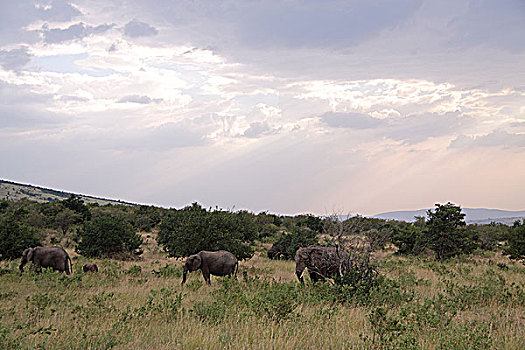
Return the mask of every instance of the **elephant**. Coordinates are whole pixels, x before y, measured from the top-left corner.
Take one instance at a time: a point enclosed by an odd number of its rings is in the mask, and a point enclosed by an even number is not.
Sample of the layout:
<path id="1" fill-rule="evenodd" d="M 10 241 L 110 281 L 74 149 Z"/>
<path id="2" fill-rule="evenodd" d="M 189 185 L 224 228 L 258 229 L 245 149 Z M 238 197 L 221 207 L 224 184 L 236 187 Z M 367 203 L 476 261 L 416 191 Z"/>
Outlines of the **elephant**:
<path id="1" fill-rule="evenodd" d="M 210 274 L 217 276 L 235 275 L 236 278 L 238 267 L 238 260 L 233 254 L 227 251 L 221 250 L 216 252 L 206 251 L 201 251 L 196 254 L 189 256 L 186 261 L 184 267 L 182 284 L 186 283 L 187 271 L 191 272 L 200 269 L 207 284 L 211 284 L 210 278 Z"/>
<path id="2" fill-rule="evenodd" d="M 273 246 L 269 248 L 267 252 L 267 255 L 269 259 L 278 259 L 281 253 L 274 247 L 276 246 Z"/>
<path id="3" fill-rule="evenodd" d="M 21 272 L 23 272 L 23 268 L 26 263 L 31 262 L 37 267 L 37 272 L 40 273 L 43 266 L 45 268 L 50 267 L 61 273 L 65 271 L 67 275 L 70 275 L 72 268 L 72 262 L 67 252 L 63 248 L 54 246 L 56 247 L 40 247 L 28 248 L 24 250 L 19 268 Z"/>
<path id="4" fill-rule="evenodd" d="M 83 267 L 83 271 L 87 273 L 88 272 L 98 272 L 98 266 L 94 263 L 86 263 Z"/>
<path id="5" fill-rule="evenodd" d="M 333 247 L 324 247 L 312 245 L 305 248 L 299 248 L 296 252 L 295 258 L 296 266 L 296 274 L 300 282 L 304 283 L 303 277 L 304 269 L 307 268 L 312 282 L 323 281 L 327 278 L 335 277 L 339 274 L 345 261 L 349 258 L 349 254 L 344 250 Z"/>

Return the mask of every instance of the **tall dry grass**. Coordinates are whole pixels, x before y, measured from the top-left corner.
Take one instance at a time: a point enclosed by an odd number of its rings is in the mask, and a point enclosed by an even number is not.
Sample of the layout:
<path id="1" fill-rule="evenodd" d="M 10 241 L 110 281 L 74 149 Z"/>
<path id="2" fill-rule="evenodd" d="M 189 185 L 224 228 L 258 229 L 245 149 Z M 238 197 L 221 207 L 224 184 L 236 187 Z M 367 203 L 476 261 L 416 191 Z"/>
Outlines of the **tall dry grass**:
<path id="1" fill-rule="evenodd" d="M 379 261 L 380 269 L 389 279 L 381 287 L 383 291 L 367 300 L 349 300 L 342 303 L 329 284 L 299 286 L 294 275 L 294 263 L 290 261 L 270 261 L 260 251 L 249 261 L 241 262 L 237 281 L 212 277 L 212 286 L 206 286 L 200 273 L 191 273 L 187 285 L 181 286 L 182 261 L 167 258 L 157 250 L 151 248 L 140 261 L 94 260 L 100 267 L 99 274 L 83 274 L 80 267 L 88 260 L 79 256 L 74 257 L 74 275 L 68 276 L 46 271 L 40 275 L 30 272 L 20 275 L 16 269 L 18 262 L 3 262 L 0 280 L 0 348 L 5 349 L 248 349 L 342 349 L 389 348 L 422 349 L 525 349 L 525 269 L 522 264 L 510 261 L 494 253 L 442 262 L 384 254 Z"/>

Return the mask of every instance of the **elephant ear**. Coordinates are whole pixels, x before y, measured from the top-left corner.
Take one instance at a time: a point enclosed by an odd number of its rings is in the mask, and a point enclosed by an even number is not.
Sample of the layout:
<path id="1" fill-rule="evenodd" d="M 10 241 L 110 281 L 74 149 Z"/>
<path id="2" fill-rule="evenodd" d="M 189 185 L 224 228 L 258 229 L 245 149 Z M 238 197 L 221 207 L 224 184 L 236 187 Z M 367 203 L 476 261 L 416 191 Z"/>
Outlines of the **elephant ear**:
<path id="1" fill-rule="evenodd" d="M 296 251 L 295 260 L 297 262 L 299 261 L 306 262 L 309 260 L 309 256 L 308 252 L 306 248 L 300 248 Z"/>
<path id="2" fill-rule="evenodd" d="M 27 257 L 26 261 L 30 262 L 31 260 L 32 262 L 33 254 L 34 249 L 32 248 L 28 248 Z"/>
<path id="3" fill-rule="evenodd" d="M 199 268 L 200 268 L 202 261 L 202 257 L 201 259 L 200 255 L 197 254 L 193 256 L 191 262 L 191 268 L 193 271 L 198 269 Z"/>

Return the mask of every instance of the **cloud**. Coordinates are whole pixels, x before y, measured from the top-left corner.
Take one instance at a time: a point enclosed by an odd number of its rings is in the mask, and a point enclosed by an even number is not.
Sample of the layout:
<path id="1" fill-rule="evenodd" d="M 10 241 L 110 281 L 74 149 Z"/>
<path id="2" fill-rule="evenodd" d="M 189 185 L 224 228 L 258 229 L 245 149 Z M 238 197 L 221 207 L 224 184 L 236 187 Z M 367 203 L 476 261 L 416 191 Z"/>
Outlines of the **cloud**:
<path id="1" fill-rule="evenodd" d="M 57 22 L 67 22 L 78 16 L 82 13 L 68 1 L 64 0 L 50 0 L 45 2 L 35 1 L 25 1 L 3 1 L 1 6 L 0 17 L 0 45 L 21 42 L 32 43 L 39 40 L 37 32 L 25 29 L 27 26 L 38 20 Z"/>
<path id="2" fill-rule="evenodd" d="M 476 125 L 476 121 L 473 117 L 464 116 L 456 112 L 444 113 L 446 114 L 430 113 L 426 113 L 415 115 L 411 115 L 404 118 L 398 118 L 390 120 L 388 127 L 382 130 L 383 135 L 393 140 L 402 141 L 409 144 L 413 144 L 422 142 L 432 137 L 438 137 L 457 134 L 459 132 L 469 129 Z"/>
<path id="3" fill-rule="evenodd" d="M 313 1 L 259 2 L 252 6 L 237 6 L 224 16 L 238 23 L 237 32 L 244 44 L 257 47 L 272 47 L 276 46 L 295 47 L 329 47 L 352 46 L 372 37 L 384 30 L 398 25 L 408 18 L 422 3 L 418 0 L 408 0 L 399 2 L 381 1 L 372 2 L 350 1 L 325 1 L 321 2 Z"/>
<path id="4" fill-rule="evenodd" d="M 10 84 L 0 80 L 0 129 L 6 129 L 32 131 L 37 130 L 42 128 L 46 129 L 56 127 L 66 121 L 66 116 L 61 113 L 57 113 L 46 110 L 46 107 L 50 105 L 52 100 L 52 95 L 48 94 L 38 94 L 31 91 L 31 86 Z"/>
<path id="5" fill-rule="evenodd" d="M 159 102 L 160 100 L 161 99 L 156 99 L 152 100 L 150 97 L 143 95 L 129 95 L 121 98 L 118 102 L 119 103 L 130 103 L 145 104 L 149 104 L 153 102 Z"/>
<path id="6" fill-rule="evenodd" d="M 510 51 L 521 52 L 525 51 L 525 35 L 523 35 L 525 28 L 523 20 L 525 16 L 525 3 L 521 0 L 504 0 L 496 2 L 488 0 L 478 0 L 474 1 L 470 1 L 462 16 L 451 21 L 450 26 L 455 29 L 456 34 L 452 40 L 452 43 L 458 46 L 468 46 L 489 45 L 505 49 Z"/>
<path id="7" fill-rule="evenodd" d="M 525 150 L 525 134 L 512 134 L 502 130 L 498 130 L 486 135 L 473 137 L 462 135 L 459 136 L 451 142 L 449 148 L 466 148 L 489 147 L 503 147 L 504 149 L 513 148 L 517 148 L 521 150 Z"/>
<path id="8" fill-rule="evenodd" d="M 125 35 L 134 38 L 146 36 L 152 36 L 157 34 L 158 30 L 152 26 L 146 23 L 134 19 L 125 25 L 124 32 Z"/>
<path id="9" fill-rule="evenodd" d="M 26 64 L 30 62 L 32 55 L 28 51 L 28 47 L 21 47 L 21 48 L 9 50 L 0 50 L 0 64 L 4 69 L 9 70 L 17 71 L 23 68 Z"/>
<path id="10" fill-rule="evenodd" d="M 329 126 L 338 128 L 359 129 L 366 129 L 375 128 L 385 124 L 381 119 L 375 118 L 365 114 L 355 113 L 341 113 L 327 112 L 320 117 L 323 122 Z"/>
<path id="11" fill-rule="evenodd" d="M 74 24 L 65 29 L 48 29 L 47 25 L 43 26 L 41 32 L 44 37 L 44 41 L 47 43 L 58 43 L 67 41 L 74 40 L 82 39 L 88 36 L 96 34 L 101 34 L 111 29 L 115 25 L 111 24 L 105 24 L 97 26 L 92 26 L 86 25 L 82 22 L 80 23 Z"/>
<path id="12" fill-rule="evenodd" d="M 272 130 L 267 121 L 263 122 L 255 122 L 251 123 L 248 129 L 244 132 L 243 136 L 245 137 L 252 138 L 256 138 L 262 135 L 270 133 Z"/>

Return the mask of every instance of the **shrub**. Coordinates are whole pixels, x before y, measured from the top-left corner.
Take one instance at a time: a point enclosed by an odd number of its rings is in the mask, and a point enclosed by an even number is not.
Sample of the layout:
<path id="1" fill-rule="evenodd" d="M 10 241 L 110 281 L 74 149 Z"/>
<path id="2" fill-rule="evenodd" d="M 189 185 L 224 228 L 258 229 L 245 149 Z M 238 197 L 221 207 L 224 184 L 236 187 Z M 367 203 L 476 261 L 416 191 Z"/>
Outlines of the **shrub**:
<path id="1" fill-rule="evenodd" d="M 508 235 L 507 246 L 504 251 L 504 254 L 509 255 L 511 259 L 525 259 L 525 220 L 522 220 L 522 222 L 519 221 L 515 221 L 511 231 Z"/>
<path id="2" fill-rule="evenodd" d="M 14 213 L 8 213 L 0 216 L 0 260 L 9 259 L 15 259 L 20 257 L 23 251 L 27 248 L 40 245 L 40 240 L 37 234 L 37 230 L 18 221 Z"/>
<path id="3" fill-rule="evenodd" d="M 393 243 L 398 247 L 397 253 L 402 254 L 411 254 L 416 255 L 422 252 L 425 246 L 424 239 L 424 235 L 422 229 L 417 226 L 413 225 L 405 225 L 407 226 L 398 225 L 393 228 L 393 234 L 392 239 Z"/>
<path id="4" fill-rule="evenodd" d="M 256 225 L 244 212 L 236 213 L 220 210 L 208 211 L 195 202 L 191 205 L 181 210 L 171 210 L 159 226 L 158 242 L 171 257 L 182 257 L 197 253 L 202 250 L 216 251 L 221 250 L 228 250 L 240 260 L 251 258 L 255 251 L 247 244 L 256 237 Z"/>
<path id="5" fill-rule="evenodd" d="M 103 214 L 91 220 L 85 222 L 78 233 L 80 240 L 77 249 L 77 253 L 90 257 L 114 257 L 120 254 L 126 254 L 139 255 L 143 253 L 140 247 L 142 240 L 141 236 L 136 233 L 130 223 L 120 217 L 107 214 Z"/>

